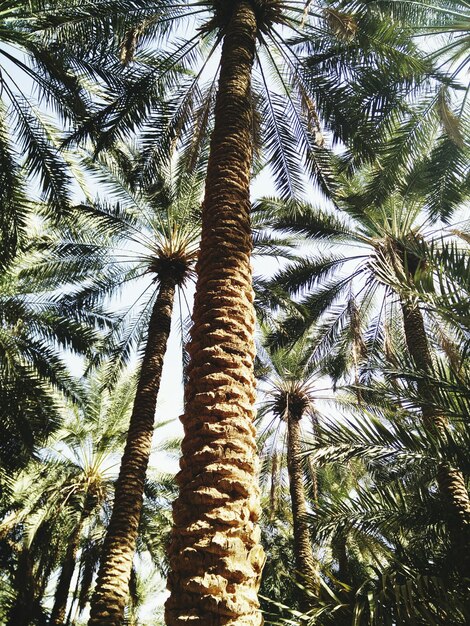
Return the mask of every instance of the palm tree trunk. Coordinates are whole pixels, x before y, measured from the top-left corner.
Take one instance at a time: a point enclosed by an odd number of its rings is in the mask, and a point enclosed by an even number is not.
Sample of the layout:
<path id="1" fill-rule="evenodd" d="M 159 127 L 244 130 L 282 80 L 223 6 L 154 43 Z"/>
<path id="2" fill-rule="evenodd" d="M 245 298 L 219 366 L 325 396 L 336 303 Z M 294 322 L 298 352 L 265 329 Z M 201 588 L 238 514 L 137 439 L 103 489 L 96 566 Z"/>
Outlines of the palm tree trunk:
<path id="1" fill-rule="evenodd" d="M 78 608 L 78 600 L 80 589 L 80 580 L 82 572 L 83 564 L 83 555 L 79 562 L 78 567 L 77 577 L 72 599 L 70 604 L 69 609 L 65 623 L 66 626 L 71 626 L 73 620 L 74 610 L 74 606 Z M 77 615 L 76 610 L 74 615 Z"/>
<path id="2" fill-rule="evenodd" d="M 61 571 L 55 594 L 54 603 L 50 619 L 50 626 L 62 626 L 64 623 L 71 582 L 73 577 L 80 540 L 84 522 L 89 512 L 84 508 L 81 513 L 80 518 L 72 534 L 69 539 L 64 560 Z"/>
<path id="3" fill-rule="evenodd" d="M 287 453 L 287 459 L 294 531 L 294 550 L 296 565 L 297 580 L 310 594 L 305 591 L 300 593 L 301 610 L 308 610 L 311 604 L 312 596 L 318 595 L 318 575 L 315 565 L 315 561 L 313 553 L 310 534 L 306 520 L 307 510 L 303 478 L 301 452 L 302 454 L 300 418 L 288 410 L 287 419 L 288 430 Z"/>
<path id="4" fill-rule="evenodd" d="M 250 221 L 249 187 L 252 152 L 251 70 L 254 57 L 257 27 L 252 1 L 239 0 L 231 3 L 231 17 L 225 29 L 220 75 L 203 210 L 203 223 L 191 338 L 185 413 L 182 418 L 185 430 L 182 448 L 181 470 L 177 476 L 180 492 L 173 509 L 174 525 L 169 549 L 170 571 L 168 584 L 171 594 L 166 604 L 166 625 L 173 626 L 188 623 L 207 626 L 256 626 L 262 623 L 257 596 L 264 556 L 257 521 L 259 517 L 259 490 L 256 479 L 258 468 L 254 425 L 255 383 L 253 369 L 254 353 L 254 315 L 250 257 L 252 245 Z"/>
<path id="5" fill-rule="evenodd" d="M 470 575 L 470 501 L 463 474 L 457 469 L 453 468 L 447 463 L 441 463 L 438 468 L 437 477 L 437 482 L 441 493 L 450 505 L 454 515 L 454 529 L 453 533 L 455 548 L 460 557 L 464 556 L 466 575 Z M 432 361 L 422 315 L 418 306 L 402 301 L 405 334 L 408 351 L 417 368 L 422 374 L 430 373 L 432 369 Z M 417 383 L 419 395 L 423 400 L 421 407 L 424 425 L 428 430 L 443 434 L 446 428 L 447 418 L 437 409 L 432 404 L 433 391 L 426 377 L 421 377 Z M 430 404 L 426 403 L 423 399 L 430 399 Z"/>
<path id="6" fill-rule="evenodd" d="M 159 292 L 149 321 L 148 336 L 140 373 L 126 444 L 115 492 L 115 499 L 111 518 L 104 544 L 96 586 L 91 605 L 89 626 L 108 625 L 117 626 L 122 623 L 128 594 L 128 589 L 142 505 L 145 479 L 151 448 L 154 426 L 154 418 L 164 359 L 170 330 L 175 291 L 175 281 L 172 276 L 161 279 Z"/>
<path id="7" fill-rule="evenodd" d="M 16 598 L 8 617 L 7 626 L 30 626 L 38 615 L 40 607 L 40 601 L 37 596 L 37 588 L 33 565 L 33 560 L 31 552 L 29 548 L 25 546 L 19 551 L 17 569 L 15 575 L 15 588 L 17 592 Z"/>

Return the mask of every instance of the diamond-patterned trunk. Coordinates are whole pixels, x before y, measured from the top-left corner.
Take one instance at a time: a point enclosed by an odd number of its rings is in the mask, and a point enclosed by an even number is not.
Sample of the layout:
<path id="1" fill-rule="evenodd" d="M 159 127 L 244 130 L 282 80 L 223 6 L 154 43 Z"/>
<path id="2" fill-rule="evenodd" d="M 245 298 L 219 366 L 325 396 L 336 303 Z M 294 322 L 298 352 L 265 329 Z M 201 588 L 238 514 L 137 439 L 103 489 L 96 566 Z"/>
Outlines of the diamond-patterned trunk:
<path id="1" fill-rule="evenodd" d="M 201 245 L 197 268 L 198 276 L 193 317 L 185 412 L 182 417 L 185 433 L 182 449 L 181 470 L 177 477 L 180 493 L 173 510 L 174 524 L 169 552 L 170 562 L 169 588 L 172 593 L 166 604 L 166 623 L 170 626 L 185 624 L 212 626 L 256 626 L 263 623 L 256 598 L 264 558 L 257 521 L 259 516 L 258 466 L 254 425 L 255 381 L 253 371 L 255 322 L 250 259 L 252 244 L 250 222 L 249 184 L 252 155 L 252 114 L 250 85 L 257 30 L 256 18 L 250 1 L 240 0 L 233 3 L 233 12 L 225 31 L 215 118 L 207 176 Z"/>

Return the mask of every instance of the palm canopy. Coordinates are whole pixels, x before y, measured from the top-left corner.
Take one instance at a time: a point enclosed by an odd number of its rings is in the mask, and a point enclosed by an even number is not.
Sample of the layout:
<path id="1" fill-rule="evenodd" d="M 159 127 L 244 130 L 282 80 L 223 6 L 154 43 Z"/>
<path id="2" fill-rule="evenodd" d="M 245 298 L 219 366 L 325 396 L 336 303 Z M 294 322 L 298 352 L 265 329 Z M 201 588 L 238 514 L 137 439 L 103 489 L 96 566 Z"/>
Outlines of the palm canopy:
<path id="1" fill-rule="evenodd" d="M 446 0 L 410 2 L 379 0 L 372 3 L 392 19 L 405 24 L 414 40 L 442 77 L 435 81 L 436 75 L 430 77 L 430 89 L 421 93 L 417 101 L 400 110 L 396 110 L 389 128 L 388 139 L 377 152 L 377 168 L 366 189 L 364 200 L 365 205 L 384 201 L 390 193 L 399 189 L 407 193 L 413 188 L 425 198 L 425 208 L 433 218 L 451 219 L 452 213 L 469 195 L 469 121 L 470 117 L 469 100 L 468 70 L 470 59 L 468 52 L 468 33 L 470 18 L 468 3 L 457 0 Z"/>
<path id="2" fill-rule="evenodd" d="M 96 182 L 104 186 L 108 192 L 106 198 L 97 198 L 90 204 L 82 204 L 75 208 L 77 219 L 75 226 L 60 229 L 40 243 L 48 252 L 31 270 L 31 275 L 46 276 L 57 285 L 70 284 L 68 299 L 77 306 L 95 306 L 99 301 L 115 308 L 120 294 L 132 290 L 131 305 L 117 314 L 119 321 L 113 336 L 115 343 L 113 353 L 118 363 L 125 364 L 135 348 L 141 346 L 154 300 L 157 296 L 159 283 L 165 275 L 173 276 L 178 287 L 183 287 L 194 275 L 194 266 L 198 242 L 199 212 L 201 181 L 197 176 L 188 176 L 161 178 L 154 184 L 153 189 L 144 190 L 126 182 L 114 159 L 103 156 L 99 161 L 88 163 Z"/>
<path id="3" fill-rule="evenodd" d="M 162 278 L 170 277 L 176 281 L 179 296 L 178 309 L 181 330 L 186 334 L 187 317 L 190 313 L 190 284 L 195 278 L 195 267 L 200 237 L 201 202 L 204 162 L 193 173 L 187 174 L 176 164 L 161 171 L 159 179 L 150 187 L 144 187 L 139 180 L 139 156 L 115 152 L 114 156 L 102 154 L 97 161 L 88 160 L 88 167 L 96 182 L 107 190 L 106 199 L 99 197 L 86 204 L 76 206 L 76 225 L 52 231 L 38 242 L 44 253 L 27 272 L 28 278 L 40 277 L 58 288 L 64 285 L 70 286 L 66 298 L 70 306 L 94 309 L 99 305 L 115 309 L 122 295 L 133 294 L 128 298 L 130 305 L 116 313 L 114 331 L 107 346 L 116 374 L 143 345 L 153 305 Z M 276 236 L 264 227 L 263 216 L 255 212 L 253 216 L 254 228 L 254 254 L 262 257 L 281 256 L 292 258 L 293 239 L 288 236 Z"/>
<path id="4" fill-rule="evenodd" d="M 57 403 L 53 389 L 75 400 L 80 401 L 80 389 L 68 370 L 64 351 L 91 356 L 100 336 L 99 329 L 107 324 L 106 317 L 88 309 L 71 306 L 66 297 L 60 295 L 53 284 L 44 276 L 33 277 L 27 272 L 32 263 L 40 258 L 41 253 L 19 257 L 14 267 L 2 274 L 0 290 L 0 354 L 1 400 L 3 427 L 0 459 L 2 467 L 10 468 L 21 467 L 60 423 Z"/>
<path id="5" fill-rule="evenodd" d="M 279 190 L 285 196 L 301 195 L 304 183 L 303 165 L 326 193 L 331 193 L 334 183 L 332 172 L 334 158 L 326 147 L 324 136 L 334 135 L 335 140 L 350 143 L 358 157 L 371 159 L 393 111 L 416 83 L 420 84 L 431 68 L 406 35 L 406 30 L 382 19 L 381 12 L 365 4 L 356 4 L 356 8 L 326 5 L 320 8 L 301 1 L 256 0 L 253 4 L 258 23 L 257 46 L 252 93 L 253 105 L 256 112 L 253 128 L 253 141 L 265 149 L 260 163 L 269 163 Z M 159 163 L 167 158 L 176 142 L 184 155 L 183 162 L 190 167 L 199 151 L 207 145 L 207 136 L 213 125 L 213 108 L 218 70 L 218 50 L 233 9 L 233 3 L 211 2 L 169 2 L 159 1 L 133 14 L 138 21 L 123 40 L 123 59 L 128 63 L 132 58 L 135 77 L 130 90 L 123 85 L 122 93 L 93 117 L 75 137 L 93 134 L 96 127 L 102 128 L 97 147 L 109 146 L 118 137 L 126 136 L 137 127 L 141 129 L 144 145 L 144 178 L 151 180 L 157 175 Z M 155 95 L 166 88 L 171 96 L 163 106 Z"/>
<path id="6" fill-rule="evenodd" d="M 104 0 L 90 4 L 67 0 L 5 0 L 0 7 L 0 65 L 1 69 L 0 136 L 1 191 L 3 208 L 0 225 L 2 244 L 0 263 L 7 263 L 14 255 L 19 241 L 24 240 L 27 215 L 35 209 L 27 201 L 24 190 L 29 184 L 31 189 L 40 191 L 49 215 L 56 219 L 64 217 L 70 205 L 72 194 L 72 181 L 83 184 L 80 169 L 74 154 L 63 149 L 64 132 L 73 130 L 78 123 L 84 123 L 98 103 L 103 104 L 110 95 L 127 84 L 128 76 L 117 60 L 120 42 L 137 17 L 141 19 L 146 3 L 142 1 Z"/>
<path id="7" fill-rule="evenodd" d="M 70 57 L 66 54 L 64 45 L 53 47 L 42 39 L 41 34 L 44 24 L 44 14 L 50 7 L 50 3 L 18 0 L 7 0 L 1 4 L 0 23 L 0 39 L 2 46 L 0 53 L 1 76 L 0 131 L 1 192 L 3 207 L 1 224 L 2 246 L 0 262 L 5 263 L 14 255 L 18 241 L 22 236 L 27 214 L 32 208 L 25 200 L 21 168 L 39 186 L 51 214 L 57 216 L 64 213 L 70 201 L 70 173 L 65 159 L 59 152 L 60 135 L 52 120 L 51 112 L 67 124 L 85 118 L 89 98 L 85 85 L 73 70 Z M 36 88 L 38 97 L 31 95 Z"/>
<path id="8" fill-rule="evenodd" d="M 306 333 L 315 331 L 314 355 L 330 355 L 331 364 L 344 358 L 343 350 L 347 345 L 348 361 L 355 364 L 385 347 L 386 351 L 402 352 L 403 344 L 396 296 L 403 302 L 416 300 L 418 290 L 437 298 L 445 282 L 442 263 L 439 272 L 432 259 L 449 238 L 456 238 L 451 228 L 442 230 L 426 218 L 422 210 L 422 202 L 395 195 L 384 205 L 361 208 L 347 202 L 341 204 L 341 212 L 332 213 L 301 202 L 283 203 L 273 200 L 262 201 L 266 211 L 272 214 L 272 223 L 283 230 L 303 233 L 316 242 L 319 252 L 310 258 L 306 258 L 282 271 L 270 281 L 273 300 L 282 300 L 284 291 L 297 299 L 290 305 L 291 310 L 273 337 L 274 341 L 289 341 Z M 466 243 L 462 241 L 459 247 L 463 256 L 467 257 Z M 446 337 L 445 328 L 436 331 L 437 339 Z M 465 231 L 465 223 L 459 225 Z"/>

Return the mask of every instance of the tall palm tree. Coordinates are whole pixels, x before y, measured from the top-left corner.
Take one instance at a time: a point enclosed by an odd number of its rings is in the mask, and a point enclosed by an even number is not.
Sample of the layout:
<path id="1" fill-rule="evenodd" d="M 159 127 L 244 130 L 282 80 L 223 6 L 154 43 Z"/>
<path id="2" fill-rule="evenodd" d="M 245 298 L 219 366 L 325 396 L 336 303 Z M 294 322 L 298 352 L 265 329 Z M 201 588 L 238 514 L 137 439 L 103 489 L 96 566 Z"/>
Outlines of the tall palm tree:
<path id="1" fill-rule="evenodd" d="M 253 147 L 252 137 L 253 117 L 251 78 L 258 40 L 264 45 L 266 36 L 275 39 L 277 27 L 287 25 L 296 29 L 301 22 L 298 11 L 292 18 L 288 6 L 276 1 L 252 2 L 241 0 L 226 5 L 218 2 L 208 3 L 214 15 L 205 28 L 223 41 L 202 219 L 202 236 L 197 268 L 198 277 L 193 316 L 184 420 L 185 434 L 180 472 L 177 477 L 181 492 L 174 506 L 174 529 L 170 552 L 169 600 L 166 605 L 166 620 L 170 626 L 189 619 L 197 623 L 261 623 L 256 594 L 263 559 L 256 524 L 259 515 L 258 494 L 253 482 L 257 469 L 253 425 L 254 380 L 253 375 L 254 345 L 253 341 L 254 321 L 250 263 L 249 186 Z M 289 195 L 295 187 L 295 161 L 280 140 L 291 135 L 277 116 L 267 140 L 281 189 Z M 329 188 L 328 176 L 318 164 L 314 148 L 319 128 L 312 102 L 307 98 L 309 104 L 297 118 L 299 132 L 296 139 L 304 149 L 309 166 L 325 190 Z M 268 111 L 274 112 L 273 98 L 268 95 Z"/>
<path id="2" fill-rule="evenodd" d="M 351 246 L 349 255 L 334 251 L 303 262 L 287 270 L 284 275 L 276 277 L 273 282 L 299 295 L 304 288 L 311 290 L 296 307 L 296 314 L 286 321 L 284 332 L 295 330 L 301 334 L 320 322 L 317 330 L 320 350 L 329 350 L 341 357 L 341 353 L 333 348 L 348 339 L 353 362 L 357 365 L 366 346 L 362 338 L 364 334 L 370 336 L 372 347 L 378 345 L 379 339 L 389 339 L 384 320 L 386 315 L 397 303 L 408 353 L 419 376 L 417 386 L 422 401 L 420 406 L 423 423 L 428 430 L 444 436 L 449 418 L 425 399 L 431 397 L 431 374 L 433 366 L 430 333 L 427 328 L 416 286 L 432 291 L 434 273 L 427 259 L 438 246 L 432 235 L 438 227 L 426 225 L 420 201 L 391 196 L 385 206 L 364 208 L 343 204 L 343 214 L 333 215 L 306 205 L 291 204 L 279 219 L 278 226 L 310 234 L 313 239 Z M 467 528 L 470 521 L 470 500 L 462 474 L 457 468 L 441 463 L 437 469 L 437 479 L 440 490 L 454 512 L 458 531 L 453 534 L 456 542 L 468 542 Z M 326 314 L 325 322 L 321 322 L 321 314 Z"/>
<path id="3" fill-rule="evenodd" d="M 308 365 L 309 353 L 305 351 L 305 344 L 298 344 L 293 349 L 270 352 L 267 367 L 271 370 L 269 375 L 262 376 L 264 385 L 260 385 L 263 399 L 258 418 L 270 415 L 286 424 L 286 454 L 290 496 L 291 500 L 296 575 L 299 585 L 300 605 L 303 610 L 307 610 L 318 592 L 318 563 L 314 555 L 307 517 L 309 508 L 305 485 L 305 458 L 301 458 L 305 447 L 306 433 L 301 424 L 304 418 L 310 417 L 310 427 L 315 426 L 317 417 L 314 405 L 315 392 L 314 385 L 318 369 Z M 310 480 L 317 478 L 311 475 Z"/>
<path id="4" fill-rule="evenodd" d="M 177 66 L 186 69 L 196 54 L 200 39 L 209 44 L 211 54 L 222 44 L 218 90 L 213 108 L 216 76 L 202 92 L 197 85 L 206 65 L 181 88 L 173 89 L 167 107 L 153 115 L 144 133 L 147 150 L 144 175 L 151 179 L 162 159 L 180 139 L 186 156 L 196 154 L 200 138 L 213 126 L 202 216 L 202 232 L 187 388 L 182 468 L 178 478 L 181 494 L 175 505 L 175 529 L 170 550 L 172 571 L 168 582 L 173 592 L 167 604 L 167 623 L 177 623 L 185 616 L 207 623 L 211 620 L 260 620 L 255 595 L 262 559 L 258 544 L 256 490 L 252 485 L 256 469 L 252 421 L 254 396 L 253 361 L 253 315 L 250 261 L 249 185 L 253 152 L 253 136 L 262 131 L 266 151 L 282 193 L 292 196 L 304 187 L 298 154 L 302 154 L 308 171 L 328 194 L 331 188 L 331 153 L 322 145 L 318 113 L 297 61 L 297 51 L 317 37 L 338 43 L 327 81 L 323 83 L 322 111 L 339 138 L 354 138 L 360 144 L 362 110 L 368 120 L 371 109 L 358 106 L 364 101 L 384 103 L 383 89 L 365 89 L 353 110 L 360 115 L 348 124 L 341 107 L 331 106 L 332 85 L 354 65 L 368 67 L 365 58 L 379 61 L 373 66 L 373 77 L 384 76 L 384 48 L 371 46 L 366 54 L 360 40 L 334 26 L 346 22 L 375 42 L 383 31 L 379 11 L 371 19 L 366 9 L 355 18 L 330 11 L 320 14 L 309 3 L 274 0 L 232 0 L 228 3 L 215 0 L 193 5 L 162 2 L 150 6 L 139 27 L 130 30 L 123 44 L 123 59 L 143 66 L 142 77 L 87 124 L 80 135 L 94 134 L 97 124 L 107 128 L 98 138 L 98 149 L 142 125 L 158 91 Z M 197 33 L 182 43 L 164 45 L 162 51 L 139 53 L 139 40 L 145 44 L 154 34 L 168 33 L 186 14 L 199 20 Z M 403 36 L 398 43 L 387 40 L 387 49 L 393 48 L 409 76 L 417 76 L 415 51 Z M 279 83 L 281 94 L 270 88 L 260 59 L 264 55 Z M 301 30 L 300 40 L 284 45 L 284 28 L 294 36 Z M 261 74 L 258 84 L 251 80 L 255 56 Z M 341 78 L 339 102 L 352 92 Z M 263 119 L 253 113 L 252 100 L 259 101 Z M 107 620 L 113 624 L 114 610 L 107 608 Z M 286 111 L 293 117 L 292 129 L 287 122 Z M 198 128 L 195 134 L 192 119 L 197 119 Z M 158 130 L 156 143 L 151 128 Z M 146 59 L 155 65 L 146 67 Z"/>
<path id="5" fill-rule="evenodd" d="M 113 339 L 113 345 L 107 347 L 114 357 L 110 380 L 131 355 L 135 347 L 143 349 L 137 386 L 126 444 L 116 487 L 113 509 L 105 539 L 95 591 L 91 606 L 91 622 L 100 621 L 104 610 L 117 624 L 123 619 L 132 567 L 143 500 L 146 472 L 150 456 L 156 406 L 164 358 L 170 333 L 172 313 L 177 290 L 182 290 L 193 276 L 199 234 L 200 174 L 163 179 L 149 191 L 135 188 L 120 177 L 113 158 L 102 157 L 100 161 L 88 164 L 100 181 L 105 181 L 117 201 L 114 205 L 97 200 L 93 206 L 78 206 L 76 232 L 68 232 L 68 238 L 58 242 L 48 241 L 48 258 L 35 266 L 35 272 L 43 276 L 67 278 L 75 287 L 69 298 L 78 306 L 105 301 L 128 284 L 141 294 L 122 316 Z M 128 157 L 129 175 L 134 166 Z M 121 153 L 121 165 L 127 157 Z"/>

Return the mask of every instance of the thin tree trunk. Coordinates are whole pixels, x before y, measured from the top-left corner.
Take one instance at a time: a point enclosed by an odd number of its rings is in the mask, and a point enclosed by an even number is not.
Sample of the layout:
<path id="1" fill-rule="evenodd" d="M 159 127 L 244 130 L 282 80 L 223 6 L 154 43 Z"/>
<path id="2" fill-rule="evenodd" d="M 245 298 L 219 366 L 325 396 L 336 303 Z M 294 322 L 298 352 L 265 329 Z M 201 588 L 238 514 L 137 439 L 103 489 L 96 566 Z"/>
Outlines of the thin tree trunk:
<path id="1" fill-rule="evenodd" d="M 15 574 L 15 587 L 17 591 L 17 595 L 13 606 L 10 611 L 7 626 L 30 626 L 33 618 L 36 607 L 35 581 L 33 571 L 33 563 L 31 553 L 28 547 L 24 547 L 18 555 L 18 561 L 17 570 Z"/>
<path id="2" fill-rule="evenodd" d="M 466 575 L 470 575 L 470 501 L 464 478 L 461 472 L 447 463 L 441 463 L 438 468 L 437 475 L 437 482 L 441 493 L 451 506 L 454 518 L 453 540 L 457 551 L 465 562 Z M 402 301 L 405 334 L 408 351 L 418 370 L 425 374 L 430 373 L 432 369 L 432 361 L 422 315 L 418 306 Z M 419 395 L 422 400 L 421 410 L 425 427 L 429 430 L 444 434 L 446 429 L 447 419 L 432 403 L 433 389 L 424 376 L 417 382 Z M 429 404 L 424 400 L 429 399 Z"/>
<path id="3" fill-rule="evenodd" d="M 338 580 L 343 583 L 352 587 L 352 580 L 347 549 L 347 538 L 344 529 L 334 535 L 332 545 L 333 551 L 333 555 L 336 556 L 338 563 Z"/>
<path id="4" fill-rule="evenodd" d="M 81 513 L 80 518 L 72 534 L 69 539 L 61 571 L 56 589 L 53 608 L 51 613 L 50 622 L 50 626 L 62 626 L 64 623 L 71 582 L 73 577 L 80 540 L 84 522 L 89 512 L 84 508 Z"/>
<path id="5" fill-rule="evenodd" d="M 152 443 L 157 396 L 160 384 L 164 358 L 170 331 L 175 289 L 174 277 L 161 278 L 160 290 L 153 308 L 149 324 L 147 342 L 141 368 L 124 454 L 122 458 L 120 472 L 116 487 L 113 511 L 104 544 L 96 586 L 91 605 L 89 626 L 120 625 L 123 621 L 142 505 L 145 479 Z"/>
<path id="6" fill-rule="evenodd" d="M 294 547 L 297 581 L 307 590 L 299 594 L 302 609 L 306 610 L 310 607 L 312 600 L 311 594 L 318 595 L 318 576 L 313 553 L 310 534 L 306 518 L 307 514 L 306 500 L 304 487 L 301 455 L 302 451 L 300 419 L 288 410 L 287 419 L 288 430 L 287 459 L 294 531 Z"/>
<path id="7" fill-rule="evenodd" d="M 264 556 L 257 522 L 260 513 L 257 480 L 258 464 L 254 425 L 255 380 L 253 371 L 254 349 L 254 316 L 250 258 L 252 245 L 250 221 L 249 181 L 252 156 L 252 116 L 250 83 L 257 31 L 256 18 L 250 1 L 232 2 L 230 20 L 225 30 L 221 67 L 203 210 L 203 223 L 191 338 L 185 413 L 182 419 L 185 431 L 182 449 L 181 470 L 177 476 L 180 492 L 173 509 L 174 525 L 169 549 L 170 571 L 168 584 L 171 594 L 166 604 L 166 624 L 170 626 L 185 624 L 211 626 L 256 626 L 262 623 L 257 596 Z"/>
<path id="8" fill-rule="evenodd" d="M 79 562 L 76 582 L 75 587 L 66 620 L 65 621 L 66 626 L 70 626 L 72 623 L 72 621 L 76 621 L 77 611 L 75 611 L 75 619 L 71 618 L 74 614 L 74 606 L 78 608 L 78 600 L 80 589 L 80 580 L 82 572 L 83 562 L 83 558 L 81 558 Z"/>

